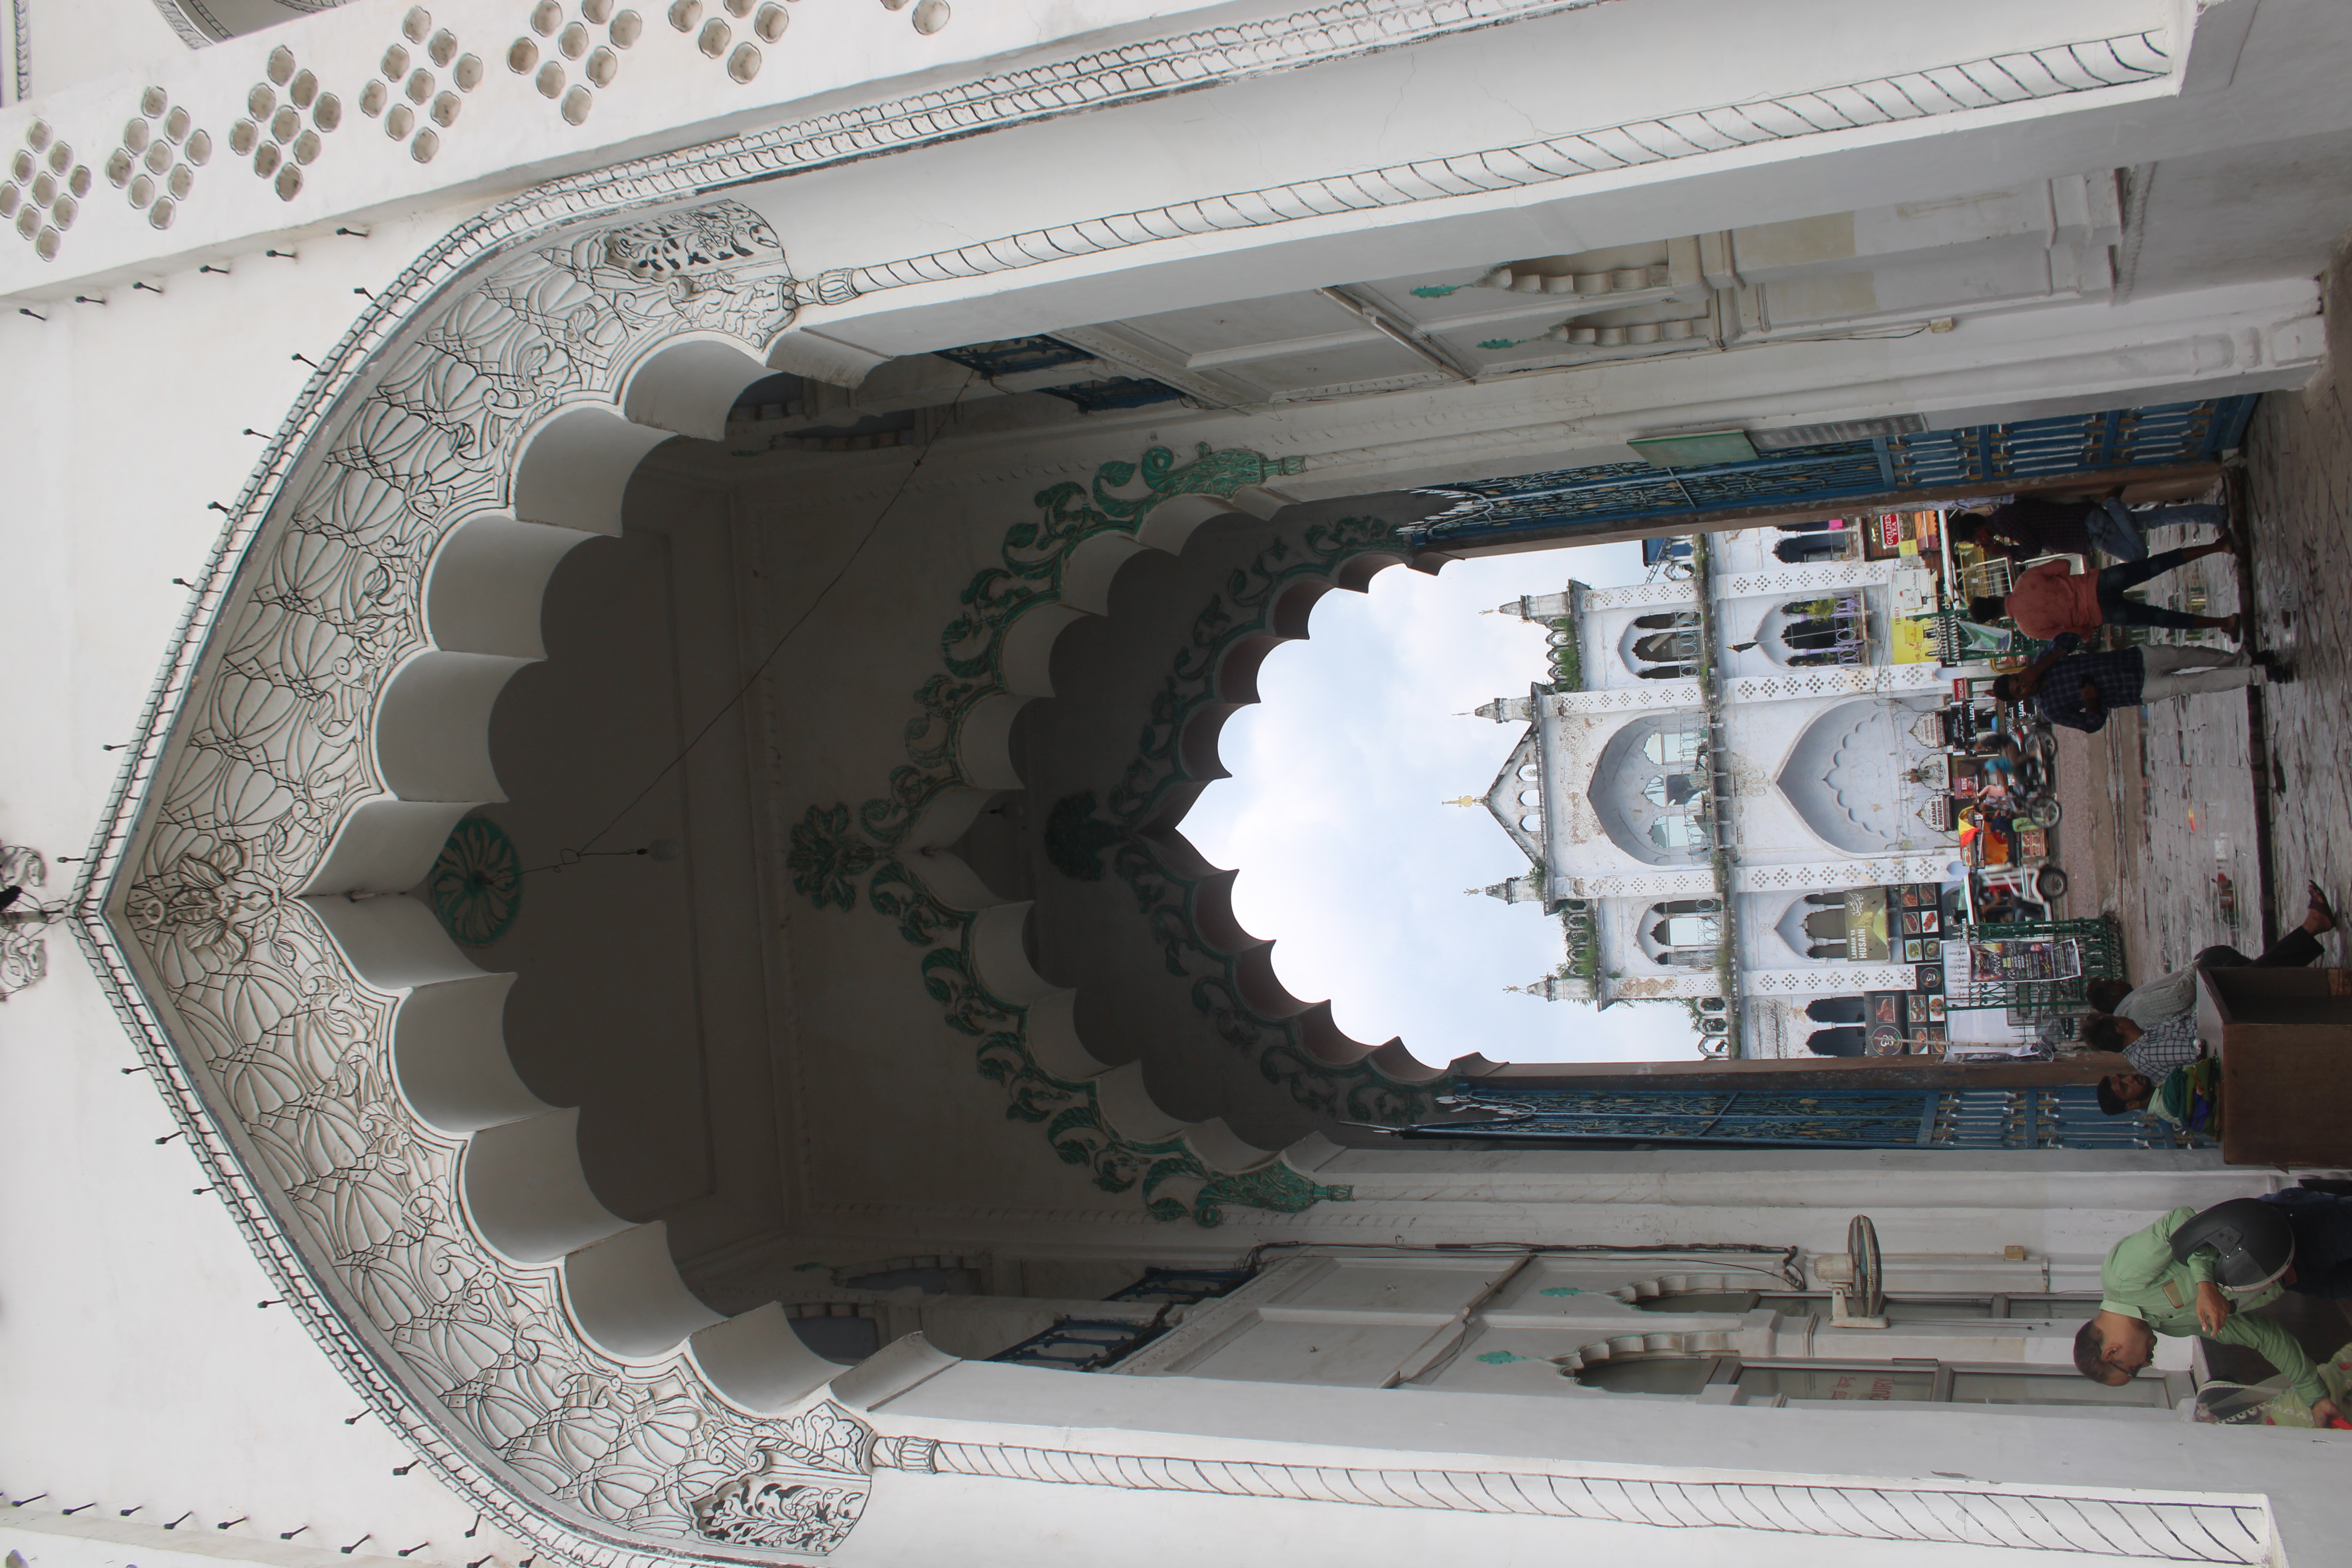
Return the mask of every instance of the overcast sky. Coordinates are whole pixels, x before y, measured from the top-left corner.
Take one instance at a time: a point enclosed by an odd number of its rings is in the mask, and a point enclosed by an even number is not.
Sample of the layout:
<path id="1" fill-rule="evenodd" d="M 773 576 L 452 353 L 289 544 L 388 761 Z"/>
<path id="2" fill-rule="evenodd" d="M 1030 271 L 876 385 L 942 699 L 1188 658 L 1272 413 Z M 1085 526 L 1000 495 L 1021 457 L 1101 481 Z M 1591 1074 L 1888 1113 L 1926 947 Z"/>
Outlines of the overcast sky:
<path id="1" fill-rule="evenodd" d="M 1622 1004 L 1609 1009 L 1505 993 L 1549 973 L 1564 957 L 1559 924 L 1533 906 L 1462 894 L 1527 869 L 1526 858 L 1486 810 L 1442 804 L 1458 795 L 1483 795 L 1523 728 L 1461 715 L 1495 697 L 1520 695 L 1547 670 L 1542 630 L 1512 617 L 1478 613 L 1527 594 L 1559 592 L 1571 576 L 1597 588 L 1642 581 L 1639 545 L 1624 543 L 1451 563 L 1436 577 L 1395 566 L 1377 576 L 1368 594 L 1328 593 L 1313 611 L 1310 637 L 1278 647 L 1259 674 L 1263 702 L 1237 712 L 1222 731 L 1222 759 L 1234 776 L 1211 785 L 1181 826 L 1213 863 L 1237 868 L 1236 912 L 1253 932 L 1276 940 L 1273 961 L 1283 984 L 1302 1000 L 1331 999 L 1339 1026 L 1368 1044 L 1397 1037 L 1432 1066 L 1476 1050 L 1499 1062 L 1694 1057 L 1695 1038 L 1680 1004 Z"/>

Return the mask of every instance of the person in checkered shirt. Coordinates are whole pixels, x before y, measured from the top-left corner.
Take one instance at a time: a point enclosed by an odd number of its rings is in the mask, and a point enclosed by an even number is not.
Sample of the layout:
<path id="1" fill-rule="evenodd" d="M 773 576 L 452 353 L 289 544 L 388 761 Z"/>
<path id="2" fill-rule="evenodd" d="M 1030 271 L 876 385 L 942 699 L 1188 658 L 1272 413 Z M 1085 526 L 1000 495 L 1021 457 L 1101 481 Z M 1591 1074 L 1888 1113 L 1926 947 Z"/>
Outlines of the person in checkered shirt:
<path id="1" fill-rule="evenodd" d="M 2103 729 L 2111 711 L 2148 702 L 2293 679 L 2293 670 L 2267 654 L 2248 655 L 2245 651 L 2154 645 L 2095 653 L 2071 651 L 2080 646 L 2071 635 L 2063 637 L 2040 658 L 2020 671 L 1996 678 L 1990 686 L 1995 698 L 2005 703 L 2032 700 L 2049 723 L 2091 732 Z"/>

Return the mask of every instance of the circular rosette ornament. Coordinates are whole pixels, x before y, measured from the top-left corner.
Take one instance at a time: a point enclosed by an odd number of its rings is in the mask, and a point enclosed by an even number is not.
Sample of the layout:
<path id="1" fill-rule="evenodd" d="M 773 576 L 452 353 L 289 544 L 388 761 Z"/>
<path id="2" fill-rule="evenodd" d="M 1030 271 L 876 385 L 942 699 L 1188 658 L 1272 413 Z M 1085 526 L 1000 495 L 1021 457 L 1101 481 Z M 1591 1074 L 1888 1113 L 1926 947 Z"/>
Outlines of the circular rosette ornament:
<path id="1" fill-rule="evenodd" d="M 427 884 L 430 902 L 439 921 L 457 942 L 471 946 L 487 945 L 506 933 L 518 916 L 522 888 L 520 857 L 510 838 L 498 825 L 484 817 L 460 819 L 441 850 Z"/>

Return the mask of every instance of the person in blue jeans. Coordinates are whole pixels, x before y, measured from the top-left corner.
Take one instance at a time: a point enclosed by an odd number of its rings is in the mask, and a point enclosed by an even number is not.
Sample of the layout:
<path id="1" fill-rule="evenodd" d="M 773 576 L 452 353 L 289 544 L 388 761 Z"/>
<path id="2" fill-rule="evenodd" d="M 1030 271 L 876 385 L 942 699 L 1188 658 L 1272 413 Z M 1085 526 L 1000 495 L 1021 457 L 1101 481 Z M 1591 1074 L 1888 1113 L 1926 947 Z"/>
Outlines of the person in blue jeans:
<path id="1" fill-rule="evenodd" d="M 2135 513 L 2112 494 L 2096 502 L 2058 501 L 2022 495 L 1989 513 L 1955 512 L 1945 524 L 1954 542 L 1973 542 L 1989 553 L 2020 561 L 2043 555 L 2071 553 L 2087 555 L 2094 547 L 2127 563 L 2147 559 L 2146 530 L 2174 524 L 2226 527 L 2227 508 L 2213 504 L 2158 505 Z"/>
<path id="2" fill-rule="evenodd" d="M 2177 524 L 2227 529 L 2228 510 L 2223 505 L 2198 503 L 2152 506 L 2137 511 L 2126 508 L 2118 499 L 2110 495 L 2086 514 L 2085 524 L 2094 543 L 2101 550 L 2128 563 L 2147 560 L 2149 550 L 2143 535 L 2148 529 Z"/>
<path id="3" fill-rule="evenodd" d="M 2128 599 L 2124 591 L 2207 556 L 2232 550 L 2236 541 L 2228 535 L 2206 544 L 2172 550 L 2142 560 L 2077 573 L 2063 558 L 2042 562 L 2019 573 L 2006 599 L 1982 595 L 1970 600 L 1969 619 L 1986 624 L 2006 616 L 2029 637 L 2053 641 L 2068 632 L 2079 638 L 2090 637 L 2104 625 L 2155 626 L 2183 630 L 2219 629 L 2234 639 L 2240 636 L 2241 617 L 2200 616 Z"/>

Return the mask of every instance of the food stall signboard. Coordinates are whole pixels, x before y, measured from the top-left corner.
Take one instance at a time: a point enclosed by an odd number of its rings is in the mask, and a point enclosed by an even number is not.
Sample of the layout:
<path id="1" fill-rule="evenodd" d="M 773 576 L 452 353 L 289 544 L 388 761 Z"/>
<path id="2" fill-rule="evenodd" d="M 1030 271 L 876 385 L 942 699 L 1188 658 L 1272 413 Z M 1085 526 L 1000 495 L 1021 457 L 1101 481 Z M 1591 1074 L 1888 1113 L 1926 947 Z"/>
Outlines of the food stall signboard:
<path id="1" fill-rule="evenodd" d="M 1884 962 L 1891 955 L 1887 895 L 1883 886 L 1849 889 L 1844 895 L 1848 959 L 1858 962 Z"/>

